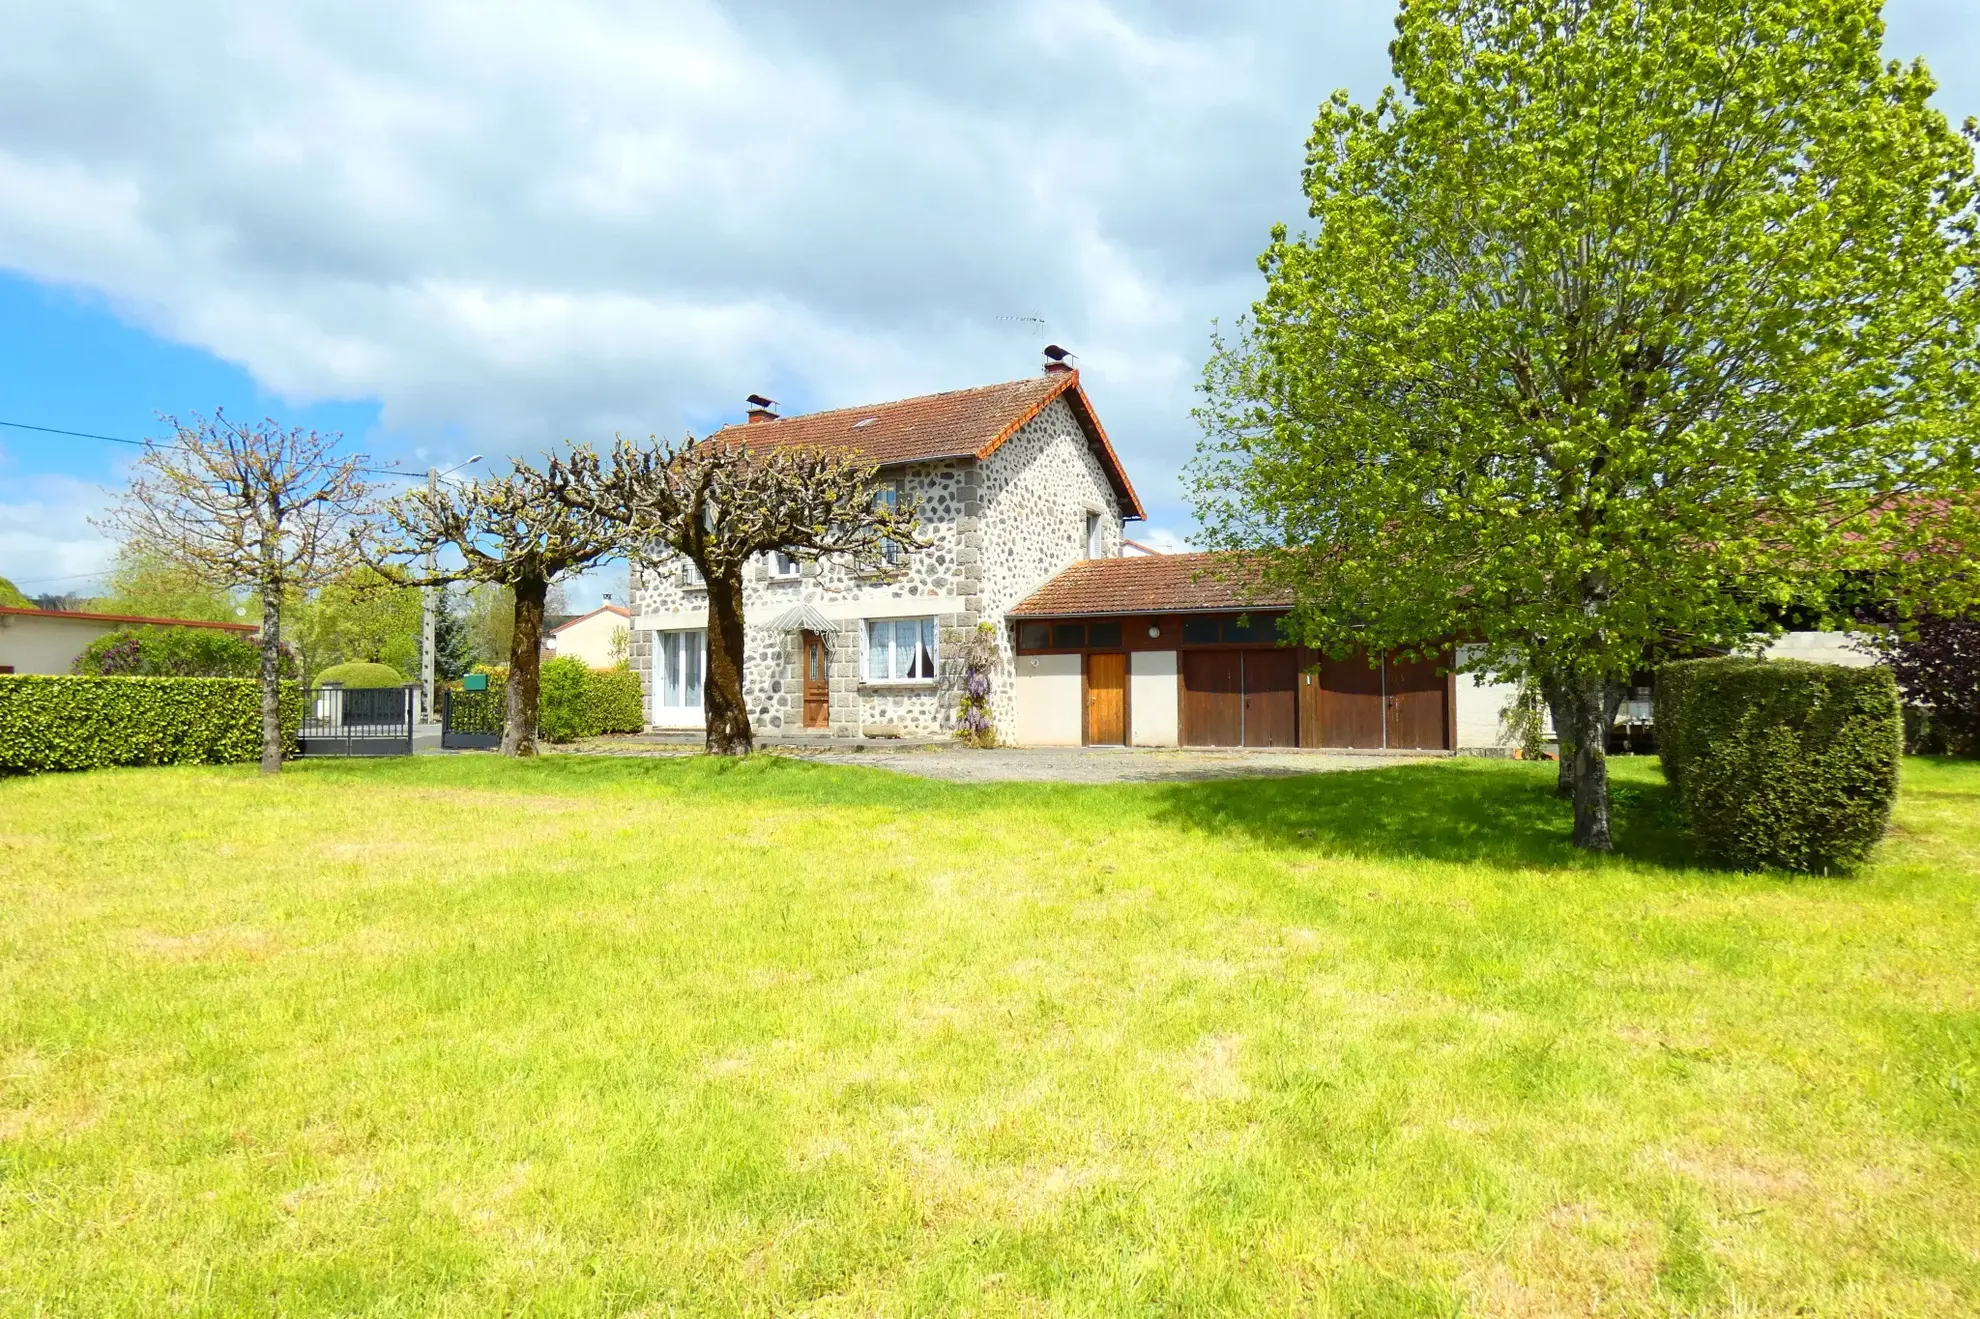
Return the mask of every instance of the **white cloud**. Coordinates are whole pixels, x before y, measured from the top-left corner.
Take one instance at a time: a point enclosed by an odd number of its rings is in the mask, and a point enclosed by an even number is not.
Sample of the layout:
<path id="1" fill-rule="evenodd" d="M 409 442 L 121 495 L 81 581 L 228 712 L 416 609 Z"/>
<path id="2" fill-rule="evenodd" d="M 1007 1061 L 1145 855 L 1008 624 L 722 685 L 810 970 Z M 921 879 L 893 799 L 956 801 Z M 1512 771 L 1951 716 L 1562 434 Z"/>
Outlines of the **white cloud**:
<path id="1" fill-rule="evenodd" d="M 104 492 L 98 485 L 60 476 L 8 476 L 0 500 L 0 573 L 6 576 L 28 595 L 92 593 L 111 565 L 112 547 L 88 521 L 104 505 Z"/>
<path id="2" fill-rule="evenodd" d="M 1384 79 L 1393 0 L 1292 8 L 1259 0 L 1012 0 L 1008 3 L 555 0 L 71 1 L 0 0 L 0 266 L 97 291 L 132 321 L 237 362 L 287 398 L 377 398 L 386 428 L 407 440 L 443 430 L 495 451 L 623 430 L 672 432 L 735 414 L 742 394 L 762 389 L 798 407 L 845 404 L 1029 373 L 1038 341 L 1000 317 L 1042 312 L 1050 337 L 1077 350 L 1100 410 L 1159 521 L 1186 522 L 1175 474 L 1196 440 L 1189 409 L 1212 318 L 1240 313 L 1258 285 L 1253 259 L 1273 220 L 1299 221 L 1298 171 L 1314 105 L 1343 83 L 1365 98 Z"/>

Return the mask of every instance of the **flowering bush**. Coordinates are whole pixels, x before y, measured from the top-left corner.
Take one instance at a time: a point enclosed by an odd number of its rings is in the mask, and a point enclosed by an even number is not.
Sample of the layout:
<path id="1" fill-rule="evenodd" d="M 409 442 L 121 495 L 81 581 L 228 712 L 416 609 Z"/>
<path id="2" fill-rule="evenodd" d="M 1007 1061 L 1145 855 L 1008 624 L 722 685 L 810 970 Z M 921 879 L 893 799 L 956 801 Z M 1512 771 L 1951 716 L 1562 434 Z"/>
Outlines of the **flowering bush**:
<path id="1" fill-rule="evenodd" d="M 998 658 L 995 625 L 986 622 L 981 624 L 963 648 L 961 656 L 963 672 L 958 724 L 954 735 L 968 746 L 980 748 L 995 747 L 997 738 L 990 710 L 991 674 Z"/>
<path id="2" fill-rule="evenodd" d="M 221 629 L 165 626 L 138 626 L 105 634 L 89 644 L 73 662 L 72 672 L 81 676 L 109 676 L 251 678 L 259 676 L 260 648 L 252 637 Z M 280 678 L 293 681 L 297 676 L 295 659 L 285 642 L 278 646 Z"/>

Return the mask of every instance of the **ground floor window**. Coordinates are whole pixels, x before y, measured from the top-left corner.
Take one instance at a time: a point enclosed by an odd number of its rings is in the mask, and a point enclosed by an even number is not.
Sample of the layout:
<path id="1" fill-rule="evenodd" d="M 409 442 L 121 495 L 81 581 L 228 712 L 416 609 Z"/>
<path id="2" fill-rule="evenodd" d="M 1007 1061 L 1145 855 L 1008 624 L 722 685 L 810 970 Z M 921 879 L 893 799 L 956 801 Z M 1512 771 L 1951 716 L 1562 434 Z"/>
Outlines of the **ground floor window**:
<path id="1" fill-rule="evenodd" d="M 866 625 L 865 673 L 870 681 L 932 680 L 936 673 L 936 638 L 935 619 L 930 618 L 869 620 Z"/>
<path id="2" fill-rule="evenodd" d="M 658 662 L 655 687 L 655 704 L 662 709 L 681 711 L 700 711 L 703 707 L 703 678 L 706 660 L 706 630 L 661 632 L 656 634 Z"/>

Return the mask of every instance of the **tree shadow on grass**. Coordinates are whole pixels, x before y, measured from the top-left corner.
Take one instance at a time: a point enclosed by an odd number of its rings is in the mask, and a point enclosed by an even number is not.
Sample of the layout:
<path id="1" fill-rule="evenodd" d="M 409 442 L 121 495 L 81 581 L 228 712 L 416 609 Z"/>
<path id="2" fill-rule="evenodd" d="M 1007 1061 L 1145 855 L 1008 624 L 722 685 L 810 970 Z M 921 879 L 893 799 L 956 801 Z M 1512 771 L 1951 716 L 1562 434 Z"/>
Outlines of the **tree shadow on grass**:
<path id="1" fill-rule="evenodd" d="M 1445 762 L 1270 779 L 1225 780 L 1171 785 L 1161 791 L 1160 819 L 1209 834 L 1237 834 L 1292 849 L 1377 857 L 1483 864 L 1501 868 L 1581 868 L 1601 861 L 1571 846 L 1572 807 L 1554 795 L 1552 767 Z M 1632 776 L 1612 782 L 1612 829 L 1617 857 L 1663 868 L 1696 868 L 1699 863 L 1670 788 Z"/>

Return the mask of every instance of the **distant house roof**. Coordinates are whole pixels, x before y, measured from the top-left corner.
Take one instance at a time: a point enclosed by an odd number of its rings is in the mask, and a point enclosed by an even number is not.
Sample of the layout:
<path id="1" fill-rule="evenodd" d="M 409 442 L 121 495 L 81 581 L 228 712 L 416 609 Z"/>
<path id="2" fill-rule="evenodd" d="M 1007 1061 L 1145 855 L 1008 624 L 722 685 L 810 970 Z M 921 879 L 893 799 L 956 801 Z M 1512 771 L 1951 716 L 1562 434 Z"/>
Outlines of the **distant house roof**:
<path id="1" fill-rule="evenodd" d="M 1228 612 L 1256 608 L 1287 608 L 1293 603 L 1289 591 L 1259 584 L 1261 562 L 1254 556 L 1218 553 L 1189 553 L 1083 560 L 1055 576 L 1007 612 L 1013 618 L 1043 618 L 1093 614 L 1142 613 Z"/>
<path id="2" fill-rule="evenodd" d="M 778 449 L 812 448 L 851 452 L 879 466 L 961 458 L 985 459 L 1056 399 L 1065 398 L 1116 493 L 1125 518 L 1143 519 L 1145 512 L 1074 371 L 1062 371 L 1039 377 L 870 405 L 725 426 L 711 438 L 742 442 L 753 448 Z"/>
<path id="3" fill-rule="evenodd" d="M 611 613 L 628 620 L 632 617 L 629 609 L 616 604 L 605 604 L 585 614 L 555 616 L 551 625 L 546 630 L 547 634 L 553 634 L 597 616 L 602 613 Z"/>
<path id="4" fill-rule="evenodd" d="M 216 629 L 244 633 L 252 633 L 258 630 L 255 624 L 196 620 L 59 610 L 45 610 L 12 606 L 0 606 L 0 615 L 5 615 L 53 619 L 68 619 L 129 625 L 172 626 Z"/>

